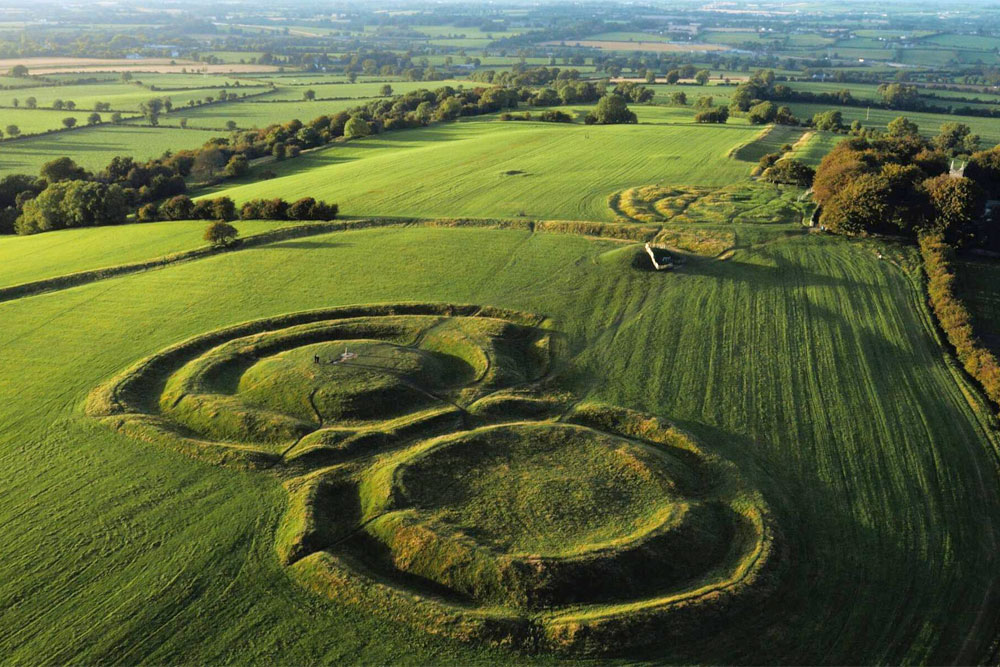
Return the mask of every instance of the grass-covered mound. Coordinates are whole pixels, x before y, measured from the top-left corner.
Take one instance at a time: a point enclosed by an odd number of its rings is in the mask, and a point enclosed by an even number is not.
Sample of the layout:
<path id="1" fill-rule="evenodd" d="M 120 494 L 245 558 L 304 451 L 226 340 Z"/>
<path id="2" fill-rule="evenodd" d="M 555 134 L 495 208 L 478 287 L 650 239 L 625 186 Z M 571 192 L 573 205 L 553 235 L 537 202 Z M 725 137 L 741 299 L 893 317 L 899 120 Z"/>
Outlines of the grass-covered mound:
<path id="1" fill-rule="evenodd" d="M 407 304 L 312 311 L 256 321 L 198 336 L 144 359 L 92 392 L 87 413 L 137 437 L 161 442 L 209 460 L 247 466 L 268 465 L 303 454 L 341 456 L 359 445 L 384 443 L 391 433 L 459 410 L 486 394 L 540 377 L 548 367 L 548 334 L 534 327 L 538 318 L 508 311 L 433 304 Z"/>
<path id="2" fill-rule="evenodd" d="M 704 451 L 691 436 L 656 418 L 629 411 L 588 404 L 565 410 L 560 420 L 503 422 L 424 439 L 417 438 L 366 465 L 329 468 L 288 483 L 292 502 L 279 536 L 279 553 L 302 583 L 339 601 L 349 601 L 432 632 L 463 639 L 514 646 L 523 650 L 551 650 L 581 654 L 617 653 L 669 640 L 711 636 L 720 618 L 770 594 L 780 568 L 773 523 L 760 495 L 748 487 L 733 466 Z"/>
<path id="3" fill-rule="evenodd" d="M 553 336 L 540 317 L 513 311 L 442 304 L 399 304 L 308 311 L 246 323 L 197 336 L 144 359 L 90 393 L 87 413 L 128 435 L 157 442 L 205 460 L 245 467 L 269 467 L 289 477 L 290 506 L 276 538 L 279 557 L 309 587 L 433 632 L 524 649 L 604 654 L 696 632 L 712 632 L 707 620 L 768 589 L 774 535 L 765 505 L 730 467 L 702 450 L 691 437 L 656 419 L 620 410 L 579 404 L 556 383 Z"/>
<path id="4" fill-rule="evenodd" d="M 812 204 L 801 198 L 802 190 L 796 187 L 759 182 L 741 182 L 718 189 L 700 186 L 668 186 L 650 185 L 626 189 L 611 196 L 608 201 L 612 210 L 621 220 L 645 223 L 744 223 L 759 224 L 804 223 L 812 212 Z"/>

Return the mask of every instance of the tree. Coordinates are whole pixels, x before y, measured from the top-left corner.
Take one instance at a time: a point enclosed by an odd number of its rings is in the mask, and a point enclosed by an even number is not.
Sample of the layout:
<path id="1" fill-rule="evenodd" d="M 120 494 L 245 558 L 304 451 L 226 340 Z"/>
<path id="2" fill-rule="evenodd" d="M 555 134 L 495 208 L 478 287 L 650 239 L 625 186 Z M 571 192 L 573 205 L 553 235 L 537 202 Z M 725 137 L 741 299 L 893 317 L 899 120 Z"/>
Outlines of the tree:
<path id="1" fill-rule="evenodd" d="M 314 101 L 316 98 L 316 94 L 315 90 L 311 89 L 306 89 L 303 94 L 303 99 L 306 101 Z"/>
<path id="2" fill-rule="evenodd" d="M 992 199 L 1000 199 L 1000 145 L 990 150 L 977 152 L 972 155 L 964 172 L 966 177 L 975 181 L 979 186 L 985 190 Z"/>
<path id="3" fill-rule="evenodd" d="M 533 106 L 552 106 L 559 105 L 562 101 L 557 91 L 551 88 L 544 88 L 540 90 L 530 99 L 529 104 Z"/>
<path id="4" fill-rule="evenodd" d="M 35 109 L 37 106 L 37 102 L 36 97 L 30 96 L 25 99 L 25 106 L 30 109 Z"/>
<path id="5" fill-rule="evenodd" d="M 980 137 L 971 133 L 971 129 L 967 124 L 955 122 L 946 122 L 940 128 L 940 132 L 933 140 L 934 146 L 940 150 L 949 154 L 964 153 L 972 153 L 978 149 Z"/>
<path id="6" fill-rule="evenodd" d="M 817 130 L 826 131 L 839 131 L 843 129 L 842 114 L 840 110 L 828 110 L 830 111 L 816 113 L 813 118 L 813 125 Z"/>
<path id="7" fill-rule="evenodd" d="M 85 179 L 89 175 L 84 168 L 78 166 L 70 157 L 61 157 L 44 164 L 40 171 L 40 176 L 48 182 L 53 183 L 61 181 Z"/>
<path id="8" fill-rule="evenodd" d="M 345 125 L 344 132 L 344 136 L 348 138 L 364 137 L 371 134 L 371 130 L 368 124 L 364 119 L 357 116 L 352 116 Z"/>
<path id="9" fill-rule="evenodd" d="M 278 161 L 284 160 L 286 156 L 286 145 L 282 142 L 278 141 L 273 144 L 272 149 L 272 154 L 274 158 Z"/>
<path id="10" fill-rule="evenodd" d="M 696 114 L 694 120 L 698 123 L 706 123 L 725 124 L 729 117 L 729 107 L 719 107 L 717 108 L 704 110 Z"/>
<path id="11" fill-rule="evenodd" d="M 671 94 L 670 99 L 670 104 L 678 106 L 685 106 L 687 103 L 687 97 L 684 91 L 678 91 Z"/>
<path id="12" fill-rule="evenodd" d="M 656 74 L 654 70 L 648 69 L 645 75 L 645 79 L 646 83 L 653 84 L 656 82 Z"/>
<path id="13" fill-rule="evenodd" d="M 227 178 L 238 178 L 244 176 L 248 173 L 250 168 L 249 163 L 245 155 L 241 154 L 237 154 L 232 156 L 226 165 L 223 172 Z"/>
<path id="14" fill-rule="evenodd" d="M 699 70 L 695 75 L 695 80 L 697 84 L 703 86 L 707 84 L 710 79 L 710 72 L 707 70 Z"/>
<path id="15" fill-rule="evenodd" d="M 203 239 L 216 248 L 224 248 L 232 246 L 236 241 L 239 234 L 238 230 L 232 225 L 224 221 L 220 220 L 211 223 L 207 226 Z"/>
<path id="16" fill-rule="evenodd" d="M 236 130 L 237 128 L 237 124 L 235 120 L 228 120 L 225 125 L 227 130 L 231 132 Z"/>
<path id="17" fill-rule="evenodd" d="M 111 118 L 111 122 L 116 125 L 121 123 L 123 120 L 122 113 L 116 111 L 116 112 L 112 113 Z"/>
<path id="18" fill-rule="evenodd" d="M 20 128 L 16 125 L 12 124 L 6 126 L 5 131 L 8 136 L 12 138 L 20 135 Z"/>
<path id="19" fill-rule="evenodd" d="M 599 100 L 593 111 L 588 114 L 587 121 L 592 124 L 633 124 L 638 121 L 634 112 L 630 111 L 624 98 L 615 94 L 610 94 L 603 97 Z"/>
<path id="20" fill-rule="evenodd" d="M 698 97 L 697 101 L 695 103 L 695 108 L 702 110 L 710 109 L 714 106 L 714 102 L 713 97 L 703 95 Z"/>
<path id="21" fill-rule="evenodd" d="M 28 76 L 29 71 L 27 67 L 23 64 L 19 64 L 12 67 L 9 72 L 9 76 L 14 77 L 22 78 Z"/>
<path id="22" fill-rule="evenodd" d="M 863 235 L 880 229 L 888 218 L 889 182 L 878 174 L 865 173 L 852 180 L 843 188 L 835 193 L 823 206 L 819 222 L 832 231 L 849 235 Z"/>
<path id="23" fill-rule="evenodd" d="M 77 180 L 52 183 L 37 196 L 24 203 L 20 217 L 14 222 L 18 234 L 31 234 L 56 229 L 97 225 L 118 224 L 124 222 L 128 211 L 128 198 L 123 189 L 117 184 L 108 185 L 96 182 Z"/>
<path id="24" fill-rule="evenodd" d="M 909 110 L 919 109 L 923 104 L 916 86 L 899 83 L 892 83 L 890 84 L 882 84 L 878 87 L 878 91 L 887 107 L 894 109 Z"/>
<path id="25" fill-rule="evenodd" d="M 213 216 L 220 220 L 228 221 L 236 219 L 237 215 L 235 204 L 231 198 L 223 196 L 211 200 L 211 211 Z"/>
<path id="26" fill-rule="evenodd" d="M 777 162 L 763 171 L 761 175 L 762 180 L 777 183 L 782 183 L 807 187 L 811 185 L 815 172 L 812 168 L 798 160 L 792 159 L 784 159 Z"/>
<path id="27" fill-rule="evenodd" d="M 87 119 L 88 125 L 96 125 L 101 123 L 102 119 L 101 115 L 95 112 L 90 114 Z"/>
<path id="28" fill-rule="evenodd" d="M 666 82 L 669 84 L 676 84 L 680 78 L 680 72 L 676 69 L 672 69 L 667 72 L 666 77 Z"/>
<path id="29" fill-rule="evenodd" d="M 52 103 L 51 108 L 54 110 L 60 110 L 64 109 L 65 105 L 64 101 L 58 98 L 56 98 Z"/>
<path id="30" fill-rule="evenodd" d="M 77 123 L 77 119 L 74 117 L 67 117 L 62 119 L 62 123 L 65 128 L 69 129 L 74 127 Z"/>
<path id="31" fill-rule="evenodd" d="M 192 200 L 186 195 L 177 195 L 164 202 L 160 208 L 160 214 L 164 220 L 184 220 L 190 218 L 194 207 Z"/>
<path id="32" fill-rule="evenodd" d="M 919 137 L 919 126 L 904 116 L 899 116 L 888 123 L 887 129 L 889 136 L 896 137 Z"/>
<path id="33" fill-rule="evenodd" d="M 764 124 L 772 122 L 775 118 L 777 110 L 774 104 L 768 101 L 764 101 L 751 107 L 748 111 L 748 121 L 752 124 Z"/>
<path id="34" fill-rule="evenodd" d="M 157 220 L 159 212 L 156 203 L 148 203 L 138 209 L 136 216 L 139 222 L 153 222 Z"/>
<path id="35" fill-rule="evenodd" d="M 923 184 L 929 198 L 933 214 L 927 225 L 930 230 L 943 232 L 947 241 L 960 246 L 972 236 L 974 224 L 978 222 L 982 215 L 986 199 L 984 191 L 969 178 L 954 178 L 947 174 L 925 180 Z"/>
<path id="36" fill-rule="evenodd" d="M 392 86 L 389 84 L 383 84 L 380 89 L 380 96 L 387 97 L 392 96 L 393 92 Z"/>

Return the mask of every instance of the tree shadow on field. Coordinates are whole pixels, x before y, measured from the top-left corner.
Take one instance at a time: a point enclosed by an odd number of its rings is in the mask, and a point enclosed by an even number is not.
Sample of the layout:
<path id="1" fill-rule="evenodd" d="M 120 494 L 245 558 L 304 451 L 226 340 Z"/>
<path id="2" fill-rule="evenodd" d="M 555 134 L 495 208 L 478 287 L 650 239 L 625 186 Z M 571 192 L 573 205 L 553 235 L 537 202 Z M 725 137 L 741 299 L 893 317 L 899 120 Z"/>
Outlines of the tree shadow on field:
<path id="1" fill-rule="evenodd" d="M 823 479 L 818 470 L 801 466 L 797 458 L 775 453 L 781 448 L 753 441 L 747 436 L 701 422 L 670 419 L 666 419 L 695 436 L 709 450 L 734 463 L 750 487 L 759 491 L 774 515 L 780 533 L 779 554 L 782 564 L 775 590 L 746 610 L 708 628 L 707 632 L 667 646 L 654 646 L 627 655 L 630 660 L 703 664 L 723 660 L 723 656 L 744 656 L 743 664 L 788 663 L 847 664 L 864 658 L 856 653 L 859 647 L 870 647 L 900 618 L 892 606 L 899 591 L 890 583 L 907 587 L 932 587 L 942 574 L 919 553 L 908 548 L 890 522 L 878 528 L 860 519 L 854 502 L 838 485 Z M 898 652 L 918 641 L 923 622 L 916 616 L 906 618 L 905 629 L 893 630 Z M 822 632 L 829 628 L 840 628 L 840 632 Z M 901 654 L 888 660 L 894 662 L 902 659 Z M 885 581 L 893 575 L 896 582 Z M 846 630 L 848 641 L 840 634 Z"/>

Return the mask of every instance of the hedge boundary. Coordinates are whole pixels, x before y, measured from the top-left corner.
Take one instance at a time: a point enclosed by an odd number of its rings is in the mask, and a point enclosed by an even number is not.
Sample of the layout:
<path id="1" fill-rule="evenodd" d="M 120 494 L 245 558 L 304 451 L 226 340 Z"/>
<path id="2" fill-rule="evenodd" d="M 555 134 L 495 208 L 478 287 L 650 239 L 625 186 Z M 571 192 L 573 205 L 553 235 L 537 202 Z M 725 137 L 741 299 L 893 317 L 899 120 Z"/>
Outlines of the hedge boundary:
<path id="1" fill-rule="evenodd" d="M 927 280 L 928 300 L 939 326 L 954 349 L 958 360 L 966 371 L 980 386 L 995 408 L 1000 405 L 1000 361 L 981 341 L 975 333 L 973 318 L 966 305 L 956 293 L 957 276 L 953 267 L 954 249 L 945 242 L 941 234 L 924 234 L 919 237 L 919 248 Z"/>

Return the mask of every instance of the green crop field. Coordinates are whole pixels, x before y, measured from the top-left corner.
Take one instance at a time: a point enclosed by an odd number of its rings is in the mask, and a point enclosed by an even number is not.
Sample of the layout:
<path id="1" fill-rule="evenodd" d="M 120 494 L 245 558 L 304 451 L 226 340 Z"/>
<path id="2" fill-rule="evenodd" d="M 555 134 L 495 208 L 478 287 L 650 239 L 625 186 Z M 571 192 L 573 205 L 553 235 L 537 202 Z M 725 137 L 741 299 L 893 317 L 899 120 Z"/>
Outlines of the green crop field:
<path id="1" fill-rule="evenodd" d="M 114 156 L 127 155 L 143 160 L 161 156 L 165 151 L 199 147 L 212 138 L 220 136 L 217 130 L 184 130 L 166 127 L 155 128 L 126 125 L 119 126 L 103 125 L 92 128 L 87 128 L 37 137 L 31 137 L 0 144 L 0 175 L 11 173 L 37 173 L 43 164 L 54 159 L 69 155 L 79 164 L 90 169 L 103 168 Z"/>
<path id="2" fill-rule="evenodd" d="M 611 193 L 637 183 L 673 182 L 688 185 L 724 185 L 748 174 L 748 164 L 727 157 L 731 149 L 751 139 L 761 128 L 731 125 L 707 128 L 703 126 L 661 124 L 660 108 L 641 109 L 650 123 L 631 126 L 593 126 L 538 123 L 504 123 L 483 119 L 386 134 L 328 148 L 292 161 L 268 165 L 279 177 L 263 182 L 251 182 L 217 191 L 239 202 L 258 197 L 282 197 L 293 200 L 305 195 L 337 201 L 345 215 L 513 217 L 517 215 L 561 219 L 609 220 L 613 217 L 606 200 Z M 610 164 L 605 156 L 613 148 L 624 157 Z M 693 155 L 687 150 L 693 140 L 698 142 L 699 152 Z"/>
<path id="3" fill-rule="evenodd" d="M 342 232 L 240 251 L 0 304 L 1 480 L 11 499 L 0 510 L 6 530 L 0 549 L 0 593 L 7 601 L 2 651 L 13 662 L 189 661 L 391 662 L 524 663 L 532 656 L 439 638 L 388 619 L 376 604 L 331 600 L 299 587 L 333 561 L 309 558 L 288 571 L 275 556 L 276 533 L 287 530 L 282 470 L 247 472 L 216 467 L 94 423 L 81 409 L 88 392 L 139 359 L 184 339 L 251 319 L 345 304 L 417 301 L 482 304 L 543 314 L 573 372 L 559 382 L 580 397 L 670 418 L 737 469 L 742 482 L 771 507 L 785 553 L 776 586 L 751 611 L 727 615 L 725 633 L 629 653 L 628 658 L 683 662 L 860 663 L 972 661 L 989 643 L 998 618 L 987 602 L 998 553 L 988 519 L 1000 510 L 993 446 L 947 363 L 923 310 L 918 283 L 875 253 L 875 245 L 781 229 L 737 228 L 741 246 L 729 260 L 692 259 L 672 274 L 635 269 L 637 247 L 573 236 L 507 231 L 408 227 Z M 401 458 L 384 458 L 411 504 L 436 526 L 455 510 L 468 525 L 510 545 L 549 550 L 541 531 L 566 531 L 570 515 L 540 515 L 510 504 L 501 460 L 484 453 L 467 459 L 451 436 Z M 663 494 L 636 477 L 657 468 L 682 485 L 685 466 L 604 434 L 574 443 L 583 459 L 548 446 L 544 430 L 517 445 L 524 497 L 586 489 L 597 494 L 610 479 L 636 479 L 635 495 L 617 500 L 638 531 L 652 512 L 682 511 L 683 499 L 663 503 Z M 406 506 L 369 525 L 368 534 L 396 554 L 406 552 Z M 570 530 L 574 540 L 619 541 L 625 528 L 591 512 L 586 534 Z M 457 488 L 418 486 L 452 468 L 433 465 L 439 460 L 468 471 Z M 460 569 L 434 574 L 422 560 L 404 560 L 398 565 L 464 587 Z M 528 427 L 512 431 L 471 431 L 468 436 L 493 449 Z M 431 349 L 446 350 L 461 340 L 441 328 L 423 340 Z M 365 497 L 379 503 L 380 467 L 360 478 Z M 282 355 L 289 379 L 310 371 L 312 361 Z M 505 350 L 505 369 L 530 368 L 530 353 Z M 574 507 L 610 509 L 599 497 L 573 496 Z M 400 357 L 394 368 L 420 374 L 427 363 Z M 615 426 L 584 409 L 585 429 Z M 500 506 L 523 513 L 514 533 Z M 609 460 L 602 438 L 623 452 Z M 441 368 L 436 383 L 462 376 Z M 414 495 L 421 487 L 444 495 Z M 374 347 L 356 349 L 377 359 Z"/>

